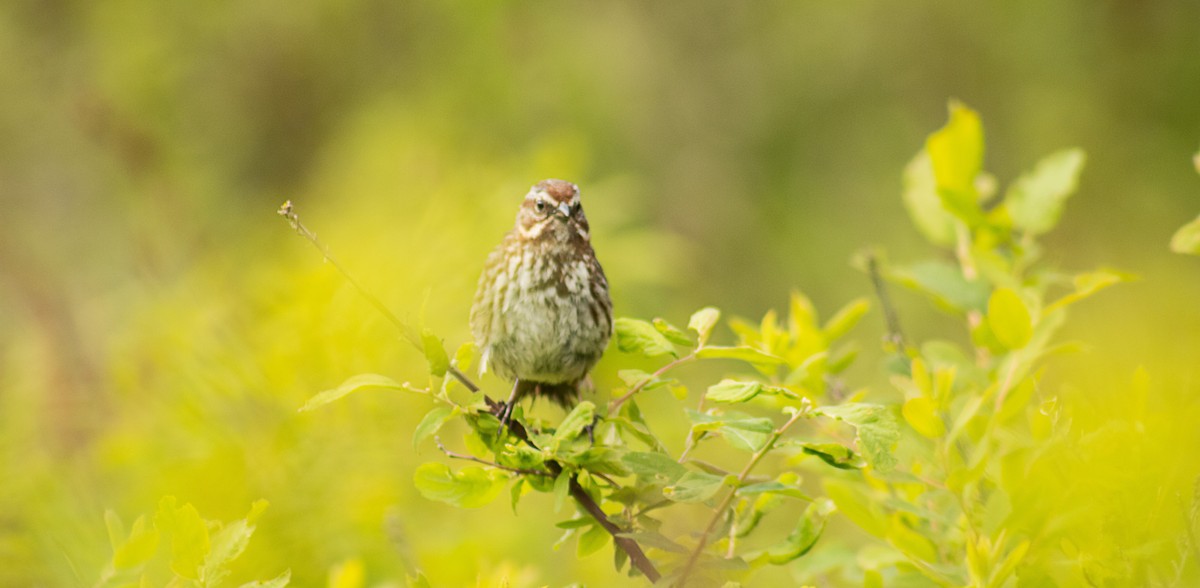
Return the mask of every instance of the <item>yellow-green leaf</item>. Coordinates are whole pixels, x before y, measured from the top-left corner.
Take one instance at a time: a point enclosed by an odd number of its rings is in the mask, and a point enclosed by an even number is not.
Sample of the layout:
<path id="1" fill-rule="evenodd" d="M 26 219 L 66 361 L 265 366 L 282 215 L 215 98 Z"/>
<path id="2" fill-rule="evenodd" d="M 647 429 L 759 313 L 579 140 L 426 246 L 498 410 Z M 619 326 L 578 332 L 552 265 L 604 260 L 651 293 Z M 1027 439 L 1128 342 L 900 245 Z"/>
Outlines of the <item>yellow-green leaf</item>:
<path id="1" fill-rule="evenodd" d="M 828 499 L 819 499 L 808 506 L 798 525 L 783 542 L 767 550 L 766 558 L 771 564 L 782 565 L 792 561 L 808 553 L 816 543 L 823 531 L 829 515 L 837 509 L 834 502 Z"/>
<path id="2" fill-rule="evenodd" d="M 453 363 L 456 368 L 463 372 L 469 371 L 474 359 L 477 349 L 474 342 L 466 342 L 459 346 L 455 353 Z"/>
<path id="3" fill-rule="evenodd" d="M 116 570 L 125 570 L 135 568 L 143 564 L 152 558 L 158 549 L 160 535 L 158 531 L 152 527 L 148 527 L 144 517 L 139 517 L 133 524 L 129 537 L 114 549 L 113 566 Z"/>
<path id="4" fill-rule="evenodd" d="M 924 536 L 904 523 L 901 515 L 897 513 L 891 517 L 887 535 L 887 539 L 902 552 L 923 561 L 935 563 L 938 559 L 937 548 Z"/>
<path id="5" fill-rule="evenodd" d="M 714 307 L 705 307 L 692 314 L 689 320 L 688 328 L 696 332 L 698 336 L 699 345 L 703 346 L 709 338 L 713 329 L 720 317 L 720 311 Z"/>
<path id="6" fill-rule="evenodd" d="M 302 412 L 312 410 L 335 401 L 351 393 L 374 388 L 396 390 L 404 390 L 408 388 L 387 377 L 376 374 L 361 374 L 349 378 L 335 389 L 323 391 L 314 396 L 298 410 Z"/>
<path id="7" fill-rule="evenodd" d="M 902 199 L 909 214 L 917 228 L 934 245 L 948 246 L 956 242 L 956 218 L 946 210 L 938 194 L 937 185 L 931 160 L 926 150 L 922 149 L 909 163 L 904 170 Z"/>
<path id="8" fill-rule="evenodd" d="M 848 403 L 842 405 L 822 407 L 815 410 L 814 413 L 845 422 L 854 426 L 857 434 L 856 439 L 859 450 L 873 467 L 880 471 L 886 471 L 895 467 L 897 460 L 892 454 L 892 449 L 899 439 L 899 426 L 886 406 L 864 403 Z"/>
<path id="9" fill-rule="evenodd" d="M 652 321 L 653 326 L 665 337 L 674 344 L 684 346 L 689 346 L 693 345 L 692 339 L 688 334 L 661 318 L 654 318 Z"/>
<path id="10" fill-rule="evenodd" d="M 748 401 L 762 391 L 761 383 L 754 381 L 739 381 L 726 379 L 708 388 L 705 397 L 716 402 L 733 403 Z"/>
<path id="11" fill-rule="evenodd" d="M 1006 195 L 1005 202 L 1014 225 L 1032 234 L 1046 233 L 1057 224 L 1065 201 L 1076 189 L 1078 178 L 1086 158 L 1082 150 L 1075 148 L 1056 152 L 1042 159 L 1031 172 L 1024 174 L 1011 186 Z"/>
<path id="12" fill-rule="evenodd" d="M 1056 301 L 1045 309 L 1043 316 L 1048 315 L 1055 311 L 1091 296 L 1100 291 L 1118 283 L 1137 280 L 1135 275 L 1110 269 L 1101 269 L 1095 271 L 1077 275 L 1074 279 L 1074 291 Z"/>
<path id="13" fill-rule="evenodd" d="M 1170 247 L 1175 253 L 1195 255 L 1200 255 L 1200 217 L 1197 218 L 1178 229 L 1171 239 Z"/>
<path id="14" fill-rule="evenodd" d="M 650 323 L 641 320 L 622 317 L 615 320 L 615 329 L 616 343 L 619 350 L 626 353 L 638 354 L 649 357 L 654 357 L 669 354 L 673 356 L 678 356 L 671 342 Z"/>
<path id="15" fill-rule="evenodd" d="M 973 226 L 983 219 L 974 182 L 982 170 L 984 147 L 982 124 L 977 113 L 956 101 L 952 101 L 949 106 L 949 120 L 943 128 L 930 135 L 926 143 L 926 150 L 930 156 L 939 195 L 946 210 Z"/>
<path id="16" fill-rule="evenodd" d="M 478 508 L 492 502 L 504 488 L 507 477 L 503 472 L 473 466 L 464 468 L 457 472 L 453 472 L 444 464 L 431 462 L 418 467 L 414 474 L 414 484 L 423 496 L 429 499 L 440 501 L 464 508 Z"/>
<path id="17" fill-rule="evenodd" d="M 604 528 L 597 524 L 592 526 L 586 531 L 579 535 L 576 553 L 577 557 L 581 558 L 591 554 L 603 548 L 608 542 L 611 536 Z"/>
<path id="18" fill-rule="evenodd" d="M 723 486 L 723 478 L 708 473 L 688 471 L 673 484 L 663 489 L 663 496 L 675 502 L 686 502 L 690 503 L 703 502 L 715 494 Z"/>
<path id="19" fill-rule="evenodd" d="M 849 519 L 855 524 L 870 534 L 881 538 L 886 536 L 888 528 L 888 522 L 879 505 L 880 501 L 870 497 L 866 496 L 867 486 L 831 477 L 825 479 L 823 484 L 826 496 L 834 502 L 838 511 Z"/>
<path id="20" fill-rule="evenodd" d="M 430 373 L 438 377 L 444 377 L 449 368 L 449 359 L 441 340 L 429 329 L 425 329 L 422 333 L 422 341 L 424 354 L 429 365 Z"/>
<path id="21" fill-rule="evenodd" d="M 422 419 L 415 429 L 413 437 L 413 446 L 415 448 L 423 441 L 436 433 L 454 414 L 454 408 L 443 406 L 438 406 L 429 411 Z"/>
<path id="22" fill-rule="evenodd" d="M 1032 321 L 1028 310 L 1019 295 L 1013 290 L 1009 288 L 998 288 L 991 296 L 988 303 L 987 321 L 992 333 L 998 341 L 1008 349 L 1019 349 L 1028 343 L 1033 331 Z"/>
<path id="23" fill-rule="evenodd" d="M 554 438 L 560 441 L 568 441 L 579 436 L 583 430 L 593 422 L 595 415 L 595 407 L 593 403 L 589 401 L 582 401 L 566 416 L 555 432 Z"/>
<path id="24" fill-rule="evenodd" d="M 240 588 L 284 588 L 289 584 L 291 577 L 290 570 L 286 570 L 285 572 L 270 580 L 252 582 L 241 585 Z"/>
<path id="25" fill-rule="evenodd" d="M 200 578 L 199 569 L 211 548 L 207 525 L 198 512 L 189 502 L 179 507 L 174 496 L 166 496 L 160 502 L 154 521 L 154 525 L 160 533 L 167 534 L 171 537 L 172 555 L 170 566 L 172 571 L 185 578 L 196 580 Z"/>
<path id="26" fill-rule="evenodd" d="M 926 395 L 907 399 L 902 408 L 902 413 L 906 421 L 920 434 L 931 439 L 936 439 L 945 433 L 945 428 L 943 422 L 936 414 L 934 401 Z"/>
<path id="27" fill-rule="evenodd" d="M 696 353 L 696 357 L 704 359 L 717 358 L 734 359 L 744 361 L 756 367 L 768 369 L 777 367 L 785 363 L 784 359 L 777 357 L 747 346 L 728 347 L 714 346 L 700 348 Z"/>
<path id="28" fill-rule="evenodd" d="M 833 341 L 841 337 L 854 327 L 870 309 L 870 302 L 865 298 L 859 298 L 852 301 L 839 310 L 833 317 L 828 320 L 821 329 L 827 341 Z"/>

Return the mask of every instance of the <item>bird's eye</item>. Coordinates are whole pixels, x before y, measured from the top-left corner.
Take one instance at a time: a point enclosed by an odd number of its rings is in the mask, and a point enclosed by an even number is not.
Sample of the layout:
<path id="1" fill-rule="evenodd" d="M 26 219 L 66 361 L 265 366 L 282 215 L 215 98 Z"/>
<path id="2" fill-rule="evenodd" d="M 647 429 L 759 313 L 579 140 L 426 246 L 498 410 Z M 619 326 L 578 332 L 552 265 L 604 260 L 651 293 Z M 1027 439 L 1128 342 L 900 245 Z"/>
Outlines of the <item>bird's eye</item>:
<path id="1" fill-rule="evenodd" d="M 536 211 L 539 213 L 544 213 L 546 209 L 546 205 L 545 201 L 541 200 L 537 200 L 535 206 Z"/>

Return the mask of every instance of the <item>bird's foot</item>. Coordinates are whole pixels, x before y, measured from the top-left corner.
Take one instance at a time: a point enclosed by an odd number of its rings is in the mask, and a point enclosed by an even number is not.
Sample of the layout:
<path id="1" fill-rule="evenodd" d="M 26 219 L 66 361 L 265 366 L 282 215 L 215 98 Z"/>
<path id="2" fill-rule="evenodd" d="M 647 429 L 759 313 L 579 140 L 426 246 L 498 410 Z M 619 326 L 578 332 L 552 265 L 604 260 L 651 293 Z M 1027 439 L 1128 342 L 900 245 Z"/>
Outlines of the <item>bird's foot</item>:
<path id="1" fill-rule="evenodd" d="M 590 443 L 594 448 L 595 444 L 595 428 L 599 423 L 602 418 L 598 415 L 593 415 L 592 422 L 584 427 L 583 431 L 587 433 Z"/>

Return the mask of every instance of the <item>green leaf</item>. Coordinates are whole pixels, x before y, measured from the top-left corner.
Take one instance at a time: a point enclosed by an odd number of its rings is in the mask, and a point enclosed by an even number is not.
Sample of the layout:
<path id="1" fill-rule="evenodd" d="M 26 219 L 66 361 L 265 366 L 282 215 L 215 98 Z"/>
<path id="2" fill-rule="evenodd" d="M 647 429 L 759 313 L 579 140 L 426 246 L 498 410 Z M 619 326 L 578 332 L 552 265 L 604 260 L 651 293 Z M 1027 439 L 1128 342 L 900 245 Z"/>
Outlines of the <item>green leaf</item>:
<path id="1" fill-rule="evenodd" d="M 619 533 L 618 536 L 631 539 L 643 546 L 647 547 L 651 547 L 665 551 L 676 553 L 687 553 L 687 549 L 683 546 L 676 542 L 659 533 L 651 531 L 638 531 L 634 532 Z"/>
<path id="2" fill-rule="evenodd" d="M 644 421 L 631 419 L 624 417 L 610 417 L 606 417 L 606 421 L 613 424 L 625 433 L 644 444 L 650 449 L 658 451 L 666 451 L 663 445 L 648 428 Z M 625 412 L 626 408 L 634 404 L 634 402 L 627 402 L 622 408 L 622 412 Z"/>
<path id="3" fill-rule="evenodd" d="M 692 314 L 689 320 L 688 328 L 696 332 L 698 336 L 699 345 L 703 347 L 708 340 L 712 331 L 720 317 L 720 311 L 714 307 L 705 307 Z"/>
<path id="4" fill-rule="evenodd" d="M 700 472 L 688 471 L 673 484 L 663 489 L 663 496 L 675 502 L 695 503 L 704 501 L 713 496 L 724 484 L 724 479 L 719 476 Z"/>
<path id="5" fill-rule="evenodd" d="M 905 419 L 917 432 L 926 437 L 932 439 L 938 438 L 945 434 L 945 425 L 936 413 L 934 400 L 925 396 L 909 398 L 902 407 L 902 413 Z"/>
<path id="6" fill-rule="evenodd" d="M 588 449 L 579 455 L 576 460 L 577 464 L 591 472 L 600 473 L 616 476 L 625 476 L 632 473 L 622 460 L 626 452 L 623 450 L 610 447 L 596 446 Z"/>
<path id="7" fill-rule="evenodd" d="M 145 517 L 138 518 L 134 523 L 128 538 L 122 541 L 114 547 L 113 566 L 118 571 L 136 568 L 148 561 L 154 556 L 158 548 L 160 536 L 158 531 L 152 527 L 147 527 Z M 110 541 L 112 537 L 110 525 Z"/>
<path id="8" fill-rule="evenodd" d="M 710 347 L 700 348 L 696 353 L 696 357 L 703 359 L 719 358 L 740 360 L 762 369 L 773 369 L 785 363 L 784 359 L 763 352 L 747 346 L 727 347 Z"/>
<path id="9" fill-rule="evenodd" d="M 837 443 L 824 443 L 800 442 L 799 445 L 804 453 L 818 457 L 827 464 L 839 469 L 860 469 L 866 465 L 860 457 L 847 447 Z"/>
<path id="10" fill-rule="evenodd" d="M 1200 217 L 1197 218 L 1178 229 L 1171 239 L 1170 247 L 1173 252 L 1183 254 L 1200 255 Z"/>
<path id="11" fill-rule="evenodd" d="M 437 433 L 440 428 L 454 416 L 455 412 L 453 408 L 445 406 L 438 406 L 429 411 L 422 419 L 415 429 L 413 439 L 413 445 L 415 449 L 422 442 Z"/>
<path id="12" fill-rule="evenodd" d="M 901 284 L 930 296 L 938 303 L 955 311 L 964 312 L 971 310 L 983 310 L 986 305 L 990 292 L 987 284 L 981 280 L 967 281 L 958 267 L 943 261 L 926 261 L 904 268 L 892 268 L 888 276 Z"/>
<path id="13" fill-rule="evenodd" d="M 555 499 L 554 512 L 560 512 L 569 495 L 570 487 L 571 473 L 567 471 L 562 471 L 555 479 L 553 487 L 553 492 Z"/>
<path id="14" fill-rule="evenodd" d="M 492 502 L 504 488 L 508 476 L 501 472 L 473 466 L 464 468 L 457 472 L 452 472 L 445 464 L 431 462 L 421 465 L 414 473 L 414 484 L 424 497 L 464 508 L 478 508 Z"/>
<path id="15" fill-rule="evenodd" d="M 453 365 L 464 373 L 469 371 L 475 357 L 477 349 L 475 343 L 469 341 L 459 346 L 455 353 Z"/>
<path id="16" fill-rule="evenodd" d="M 823 482 L 826 496 L 835 503 L 837 510 L 865 531 L 877 537 L 885 538 L 888 527 L 888 522 L 879 505 L 879 501 L 865 495 L 866 486 L 835 478 L 826 478 Z"/>
<path id="17" fill-rule="evenodd" d="M 744 418 L 724 421 L 719 431 L 729 444 L 735 448 L 752 452 L 756 452 L 762 449 L 766 444 L 774 430 L 774 425 L 770 419 L 764 418 Z"/>
<path id="18" fill-rule="evenodd" d="M 227 565 L 242 554 L 246 548 L 254 531 L 255 527 L 244 520 L 238 520 L 226 525 L 212 536 L 211 549 L 204 561 L 201 576 L 208 585 L 218 585 L 228 574 Z"/>
<path id="19" fill-rule="evenodd" d="M 689 347 L 695 344 L 691 336 L 663 319 L 655 317 L 652 321 L 653 326 L 665 337 L 674 344 Z"/>
<path id="20" fill-rule="evenodd" d="M 932 162 L 926 150 L 922 149 L 906 166 L 903 175 L 903 189 L 902 198 L 908 212 L 918 230 L 933 244 L 943 246 L 953 245 L 956 240 L 956 217 L 947 212 L 938 193 Z"/>
<path id="21" fill-rule="evenodd" d="M 845 306 L 826 322 L 822 329 L 826 341 L 833 341 L 843 336 L 853 328 L 870 309 L 870 302 L 865 298 L 859 298 L 852 301 Z"/>
<path id="22" fill-rule="evenodd" d="M 284 588 L 289 584 L 291 577 L 290 570 L 287 570 L 273 579 L 265 581 L 257 581 L 244 584 L 239 587 L 241 588 Z"/>
<path id="23" fill-rule="evenodd" d="M 905 524 L 901 515 L 897 513 L 890 518 L 887 534 L 888 541 L 902 552 L 921 561 L 934 562 L 938 560 L 937 548 L 926 537 L 917 531 L 912 529 Z"/>
<path id="24" fill-rule="evenodd" d="M 186 578 L 196 580 L 200 578 L 199 569 L 211 547 L 207 525 L 190 502 L 178 507 L 175 496 L 166 496 L 161 500 L 153 523 L 160 533 L 169 534 L 171 538 L 172 552 L 170 567 L 177 574 Z"/>
<path id="25" fill-rule="evenodd" d="M 376 374 L 361 374 L 349 378 L 335 389 L 323 391 L 309 399 L 298 411 L 302 412 L 312 410 L 335 401 L 351 393 L 374 388 L 396 390 L 403 390 L 410 389 L 393 380 L 384 376 Z"/>
<path id="26" fill-rule="evenodd" d="M 442 343 L 440 339 L 436 337 L 431 330 L 425 329 L 422 333 L 422 341 L 424 354 L 428 362 L 431 374 L 438 377 L 444 377 L 449 368 L 449 359 Z"/>
<path id="27" fill-rule="evenodd" d="M 560 442 L 572 440 L 578 437 L 585 428 L 593 423 L 595 415 L 595 407 L 593 403 L 589 401 L 582 401 L 566 416 L 554 433 L 554 438 Z"/>
<path id="28" fill-rule="evenodd" d="M 1102 269 L 1095 271 L 1077 275 L 1074 279 L 1074 292 L 1067 294 L 1046 308 L 1043 313 L 1043 317 L 1069 305 L 1089 297 L 1102 290 L 1119 283 L 1133 281 L 1137 279 L 1135 275 L 1108 269 Z"/>
<path id="29" fill-rule="evenodd" d="M 762 384 L 755 381 L 739 381 L 726 379 L 708 388 L 706 392 L 706 398 L 715 402 L 730 403 L 735 403 L 748 401 L 762 391 Z"/>
<path id="30" fill-rule="evenodd" d="M 982 220 L 982 213 L 978 201 L 979 195 L 974 183 L 982 170 L 984 147 L 982 124 L 977 113 L 956 101 L 952 101 L 949 106 L 949 121 L 944 127 L 929 136 L 925 145 L 933 167 L 938 194 L 946 210 L 974 227 Z"/>
<path id="31" fill-rule="evenodd" d="M 525 477 L 518 476 L 510 490 L 510 501 L 513 514 L 517 514 L 517 506 L 522 496 L 525 485 Z"/>
<path id="32" fill-rule="evenodd" d="M 880 405 L 861 403 L 849 403 L 841 405 L 817 408 L 814 413 L 826 416 L 848 423 L 856 428 L 857 441 L 860 451 L 871 465 L 881 471 L 888 471 L 898 463 L 890 451 L 900 438 L 898 425 L 888 408 Z"/>
<path id="33" fill-rule="evenodd" d="M 1086 158 L 1082 149 L 1074 148 L 1059 151 L 1043 158 L 1032 171 L 1023 175 L 1015 181 L 1006 194 L 1005 202 L 1014 225 L 1033 235 L 1046 233 L 1057 224 L 1066 200 L 1076 189 L 1078 178 Z"/>
<path id="34" fill-rule="evenodd" d="M 693 424 L 692 433 L 711 432 L 719 432 L 726 441 L 735 448 L 753 452 L 763 448 L 775 426 L 769 418 L 752 418 L 739 413 L 731 413 L 721 416 L 716 416 L 687 409 L 688 418 Z"/>
<path id="35" fill-rule="evenodd" d="M 992 333 L 1000 343 L 1009 349 L 1020 349 L 1028 343 L 1033 333 L 1033 326 L 1029 311 L 1020 297 L 1015 291 L 1009 288 L 998 288 L 991 296 L 988 303 L 987 321 Z"/>
<path id="36" fill-rule="evenodd" d="M 796 498 L 803 500 L 812 500 L 812 498 L 797 487 L 793 485 L 785 484 L 779 481 L 770 481 L 744 486 L 738 489 L 738 494 L 745 496 L 767 493 L 776 494 Z"/>
<path id="37" fill-rule="evenodd" d="M 687 469 L 665 454 L 648 452 L 629 452 L 621 459 L 631 471 L 640 477 L 648 481 L 665 484 L 673 483 L 687 473 Z"/>
<path id="38" fill-rule="evenodd" d="M 596 521 L 589 517 L 579 517 L 555 523 L 555 527 L 562 529 L 576 529 L 593 526 Z"/>
<path id="39" fill-rule="evenodd" d="M 582 558 L 599 550 L 607 544 L 611 536 L 604 528 L 597 524 L 579 535 L 576 552 L 577 557 Z"/>
<path id="40" fill-rule="evenodd" d="M 631 389 L 640 386 L 643 391 L 649 391 L 670 384 L 676 380 L 670 379 L 663 379 L 642 370 L 632 369 L 618 370 L 618 377 Z"/>
<path id="41" fill-rule="evenodd" d="M 768 562 L 775 565 L 782 565 L 792 561 L 808 553 L 816 543 L 822 533 L 829 515 L 837 509 L 834 502 L 828 499 L 820 499 L 809 505 L 806 510 L 798 525 L 789 535 L 785 541 L 767 550 L 765 555 Z"/>
<path id="42" fill-rule="evenodd" d="M 669 354 L 677 357 L 677 353 L 671 342 L 650 323 L 641 320 L 622 317 L 615 321 L 616 344 L 619 350 L 626 353 L 639 354 L 648 357 L 654 357 Z"/>

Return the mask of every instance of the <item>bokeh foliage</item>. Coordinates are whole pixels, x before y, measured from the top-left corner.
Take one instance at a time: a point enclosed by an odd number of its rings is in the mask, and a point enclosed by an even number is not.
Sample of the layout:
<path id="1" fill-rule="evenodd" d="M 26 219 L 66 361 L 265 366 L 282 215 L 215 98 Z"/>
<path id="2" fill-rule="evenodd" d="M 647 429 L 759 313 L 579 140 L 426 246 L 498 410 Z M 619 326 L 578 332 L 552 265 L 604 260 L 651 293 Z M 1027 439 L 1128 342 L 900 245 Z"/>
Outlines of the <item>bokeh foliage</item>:
<path id="1" fill-rule="evenodd" d="M 319 413 L 294 413 L 308 397 L 356 373 L 421 374 L 424 361 L 327 266 L 280 227 L 272 212 L 285 196 L 304 203 L 308 220 L 387 305 L 453 341 L 464 341 L 470 295 L 483 257 L 509 224 L 516 198 L 542 177 L 565 177 L 581 184 L 620 315 L 685 319 L 693 309 L 713 303 L 730 315 L 760 316 L 798 285 L 824 310 L 868 292 L 868 282 L 845 262 L 862 244 L 885 244 L 893 260 L 923 258 L 923 235 L 909 226 L 897 178 L 921 137 L 942 123 L 945 96 L 957 95 L 988 116 L 987 168 L 1009 180 L 1065 144 L 1086 149 L 1088 166 L 1058 228 L 1043 239 L 1054 267 L 1119 267 L 1142 277 L 1077 306 L 1061 337 L 1087 341 L 1087 352 L 1061 356 L 1039 385 L 1068 412 L 1084 443 L 1072 460 L 1028 475 L 1041 488 L 1069 480 L 1080 503 L 1104 506 L 1070 523 L 1094 530 L 1088 557 L 1168 565 L 1195 473 L 1196 358 L 1200 353 L 1200 276 L 1194 258 L 1166 253 L 1169 235 L 1196 213 L 1200 181 L 1186 160 L 1197 149 L 1200 9 L 1195 3 L 1059 2 L 958 6 L 946 3 L 700 5 L 471 3 L 467 6 L 326 1 L 183 6 L 133 0 L 105 3 L 11 1 L 0 8 L 0 201 L 7 221 L 0 235 L 0 548 L 0 585 L 92 585 L 110 558 L 105 511 L 132 522 L 172 494 L 206 520 L 237 521 L 258 498 L 270 501 L 245 552 L 230 568 L 231 583 L 273 577 L 289 567 L 296 585 L 320 585 L 333 572 L 374 585 L 422 568 L 440 585 L 612 582 L 609 560 L 544 549 L 557 539 L 551 499 L 515 518 L 506 504 L 471 512 L 431 506 L 411 485 L 411 471 L 438 454 L 428 446 L 414 451 L 411 433 L 428 407 L 425 399 L 363 394 Z M 969 335 L 918 297 L 895 292 L 908 337 L 970 343 Z M 879 375 L 881 321 L 873 314 L 854 337 L 864 343 L 852 375 L 882 397 L 890 384 Z M 828 524 L 824 557 L 845 562 L 868 540 L 835 515 Z M 617 386 L 619 361 L 602 362 L 595 377 L 602 390 Z M 1039 495 L 1013 507 L 1044 504 Z"/>

